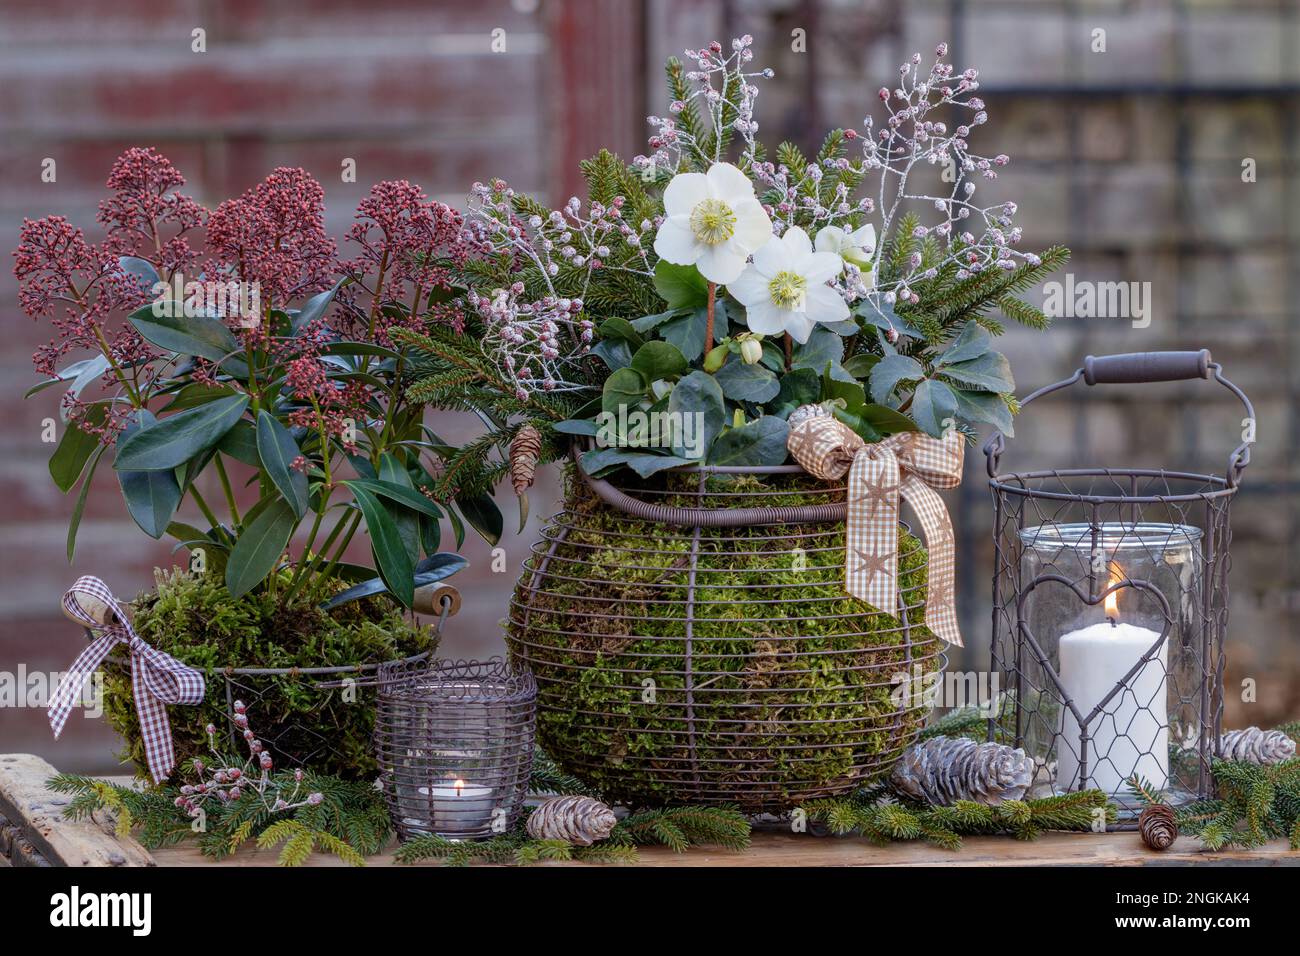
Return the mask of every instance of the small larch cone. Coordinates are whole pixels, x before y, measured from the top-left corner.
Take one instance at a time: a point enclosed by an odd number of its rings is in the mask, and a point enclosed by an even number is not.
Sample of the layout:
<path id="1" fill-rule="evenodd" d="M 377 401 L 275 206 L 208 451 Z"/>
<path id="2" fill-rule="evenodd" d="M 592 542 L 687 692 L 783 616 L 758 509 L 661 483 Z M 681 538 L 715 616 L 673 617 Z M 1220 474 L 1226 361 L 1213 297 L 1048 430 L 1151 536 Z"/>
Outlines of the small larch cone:
<path id="1" fill-rule="evenodd" d="M 549 799 L 536 808 L 528 818 L 526 828 L 529 835 L 535 839 L 560 839 L 577 846 L 587 846 L 609 836 L 618 821 L 609 807 L 594 798 L 583 796 L 562 796 Z"/>
<path id="2" fill-rule="evenodd" d="M 1243 729 L 1226 732 L 1219 737 L 1223 760 L 1246 762 L 1262 766 L 1277 764 L 1296 756 L 1296 742 L 1286 734 L 1279 730 L 1266 731 L 1254 726 Z"/>
<path id="3" fill-rule="evenodd" d="M 525 424 L 517 432 L 511 442 L 509 449 L 509 467 L 512 485 L 517 495 L 522 495 L 532 485 L 541 450 L 542 435 L 533 425 Z"/>
<path id="4" fill-rule="evenodd" d="M 1031 783 L 1034 768 L 1032 759 L 1022 750 L 991 742 L 979 743 L 969 739 L 939 736 L 915 744 L 902 755 L 889 780 L 901 794 L 931 805 L 946 806 L 962 799 L 995 806 L 1003 801 L 1021 799 Z"/>
<path id="5" fill-rule="evenodd" d="M 1165 804 L 1151 804 L 1144 808 L 1139 815 L 1138 828 L 1142 840 L 1151 850 L 1162 851 L 1168 849 L 1177 839 L 1179 832 L 1174 812 L 1171 807 Z"/>

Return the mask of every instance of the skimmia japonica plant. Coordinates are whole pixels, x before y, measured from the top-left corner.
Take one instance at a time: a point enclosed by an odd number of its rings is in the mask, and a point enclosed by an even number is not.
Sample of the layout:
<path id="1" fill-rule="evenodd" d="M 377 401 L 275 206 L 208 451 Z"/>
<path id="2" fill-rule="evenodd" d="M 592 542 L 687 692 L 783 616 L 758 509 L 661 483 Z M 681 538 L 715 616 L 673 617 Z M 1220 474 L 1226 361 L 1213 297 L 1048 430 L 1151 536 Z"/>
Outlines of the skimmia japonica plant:
<path id="1" fill-rule="evenodd" d="M 583 466 L 597 476 L 628 467 L 644 476 L 682 464 L 771 465 L 786 461 L 786 417 L 800 405 L 820 402 L 870 442 L 903 430 L 941 433 L 985 421 L 1010 433 L 1015 403 L 1009 364 L 992 346 L 1002 316 L 1038 328 L 1049 321 L 1040 310 L 1016 297 L 1066 261 L 1068 250 L 1023 251 L 1013 202 L 979 200 L 981 184 L 995 179 L 1009 157 L 978 155 L 971 145 L 988 119 L 975 70 L 955 71 L 942 44 L 928 68 L 918 53 L 900 67 L 896 87 L 879 89 L 876 116 L 866 116 L 860 129 L 832 129 L 813 158 L 786 142 L 770 157 L 756 136 L 755 99 L 770 71 L 752 68 L 752 39 L 746 35 L 725 48 L 717 42 L 668 62 L 669 115 L 651 118 L 650 151 L 627 164 L 606 151 L 582 165 L 590 195 L 552 210 L 499 180 L 474 185 L 465 227 L 472 254 L 454 265 L 472 334 L 398 332 L 416 350 L 417 396 L 433 405 L 478 411 L 490 425 L 487 435 L 450 455 L 445 476 L 453 487 L 483 491 L 506 473 L 502 455 L 520 426 L 539 429 L 543 458 L 559 457 L 575 437 L 587 446 Z"/>
<path id="2" fill-rule="evenodd" d="M 32 317 L 51 321 L 57 337 L 35 355 L 35 366 L 47 378 L 30 392 L 61 387 L 64 430 L 50 462 L 51 476 L 65 494 L 81 483 L 68 536 L 69 559 L 89 488 L 106 453 L 133 521 L 154 539 L 169 534 L 221 571 L 234 597 L 264 588 L 283 601 L 337 599 L 338 581 L 360 581 L 353 594 L 387 592 L 409 607 L 416 586 L 443 578 L 465 564 L 457 555 L 439 553 L 440 521 L 447 517 L 459 541 L 465 520 L 494 539 L 502 520 L 489 498 L 471 495 L 438 499 L 435 488 L 446 445 L 422 424 L 422 411 L 405 394 L 406 358 L 395 340 L 399 328 L 461 328 L 459 314 L 449 305 L 451 272 L 468 254 L 460 215 L 405 182 L 381 182 L 360 204 L 345 240 L 355 256 L 344 260 L 323 227 L 323 190 L 304 170 L 285 168 L 210 212 L 178 190 L 185 181 L 169 161 L 152 149 L 131 149 L 115 162 L 98 218 L 106 233 L 97 244 L 59 215 L 24 223 L 15 256 L 22 308 Z M 344 562 L 346 548 L 363 525 L 371 541 L 377 571 Z M 174 517 L 188 495 L 205 519 L 200 527 Z M 214 471 L 223 501 L 209 500 L 198 479 Z M 241 510 L 236 493 L 244 483 L 257 487 L 256 502 Z"/>

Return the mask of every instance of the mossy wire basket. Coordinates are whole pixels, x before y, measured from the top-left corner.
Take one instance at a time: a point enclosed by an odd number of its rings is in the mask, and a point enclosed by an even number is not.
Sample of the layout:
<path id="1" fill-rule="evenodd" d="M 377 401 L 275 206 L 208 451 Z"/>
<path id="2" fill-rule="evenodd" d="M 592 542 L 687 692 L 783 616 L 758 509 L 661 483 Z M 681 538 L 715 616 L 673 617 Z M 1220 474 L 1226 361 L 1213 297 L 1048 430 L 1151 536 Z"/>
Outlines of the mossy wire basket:
<path id="1" fill-rule="evenodd" d="M 507 620 L 507 644 L 516 665 L 529 668 L 537 681 L 539 745 L 565 769 L 611 798 L 638 806 L 681 802 L 735 805 L 748 812 L 784 812 L 808 800 L 845 793 L 880 780 L 915 739 L 926 717 L 917 697 L 899 692 L 900 675 L 914 681 L 945 666 L 944 644 L 924 626 L 927 556 L 919 541 L 900 525 L 898 615 L 888 614 L 844 594 L 845 487 L 816 481 L 795 464 L 775 467 L 691 467 L 621 489 L 573 469 L 565 509 L 551 518 L 524 565 Z"/>

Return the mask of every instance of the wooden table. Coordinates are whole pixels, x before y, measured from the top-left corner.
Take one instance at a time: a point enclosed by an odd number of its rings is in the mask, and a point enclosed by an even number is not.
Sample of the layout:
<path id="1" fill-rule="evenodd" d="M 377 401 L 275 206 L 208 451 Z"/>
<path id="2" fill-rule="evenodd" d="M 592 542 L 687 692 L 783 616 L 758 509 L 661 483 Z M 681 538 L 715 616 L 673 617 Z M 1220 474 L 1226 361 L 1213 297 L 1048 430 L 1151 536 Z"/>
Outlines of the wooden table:
<path id="1" fill-rule="evenodd" d="M 1135 832 L 1087 833 L 1046 833 L 1030 843 L 1005 837 L 967 837 L 961 850 L 949 851 L 919 841 L 878 847 L 859 837 L 823 837 L 769 830 L 755 831 L 751 848 L 742 852 L 697 847 L 681 855 L 661 846 L 641 849 L 639 867 L 725 867 L 1028 866 L 1104 866 L 1131 867 L 1149 865 L 1300 865 L 1300 855 L 1280 840 L 1258 849 L 1204 852 L 1194 838 L 1183 837 L 1164 854 L 1146 850 Z M 30 755 L 0 755 L 0 812 L 44 860 L 53 865 L 88 866 L 218 866 L 222 867 L 275 866 L 279 850 L 261 851 L 250 845 L 220 863 L 204 859 L 192 843 L 148 852 L 132 838 L 118 839 L 106 823 L 65 821 L 60 813 L 68 798 L 45 790 L 43 782 L 56 772 L 47 762 Z M 392 846 L 367 861 L 368 866 L 394 866 Z M 306 865 L 326 867 L 346 865 L 331 856 L 315 854 Z M 598 864 L 544 862 L 535 866 L 586 866 Z M 29 857 L 10 860 L 15 865 L 41 865 Z M 11 834 L 9 846 L 18 845 Z M 435 860 L 420 865 L 441 865 Z"/>

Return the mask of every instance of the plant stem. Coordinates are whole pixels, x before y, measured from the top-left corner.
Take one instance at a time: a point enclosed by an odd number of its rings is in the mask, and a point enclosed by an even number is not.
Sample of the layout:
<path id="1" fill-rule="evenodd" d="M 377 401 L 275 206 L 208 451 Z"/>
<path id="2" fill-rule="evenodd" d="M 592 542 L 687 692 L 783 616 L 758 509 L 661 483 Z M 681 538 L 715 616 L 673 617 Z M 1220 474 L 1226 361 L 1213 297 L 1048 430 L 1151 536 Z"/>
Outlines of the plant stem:
<path id="1" fill-rule="evenodd" d="M 787 372 L 791 371 L 793 343 L 791 335 L 785 332 L 784 339 L 785 371 Z"/>
<path id="2" fill-rule="evenodd" d="M 716 283 L 708 282 L 708 295 L 706 313 L 706 321 L 704 353 L 705 356 L 712 350 L 714 342 L 714 328 L 716 297 Z"/>
<path id="3" fill-rule="evenodd" d="M 359 527 L 362 517 L 359 511 L 353 514 L 351 523 L 345 536 L 336 550 L 334 555 L 316 576 L 318 582 L 327 580 L 341 561 L 343 555 Z M 336 535 L 347 519 L 343 519 L 335 529 Z M 313 588 L 311 592 L 313 600 L 317 597 L 316 588 Z M 322 554 L 328 549 L 329 541 L 322 549 Z"/>
<path id="4" fill-rule="evenodd" d="M 201 494 L 195 484 L 191 483 L 189 489 L 190 493 L 203 515 L 210 522 L 212 529 L 220 529 L 221 525 L 214 513 Z"/>
<path id="5" fill-rule="evenodd" d="M 216 454 L 213 459 L 234 524 L 238 525 L 241 520 L 230 480 L 224 467 L 220 454 Z"/>

